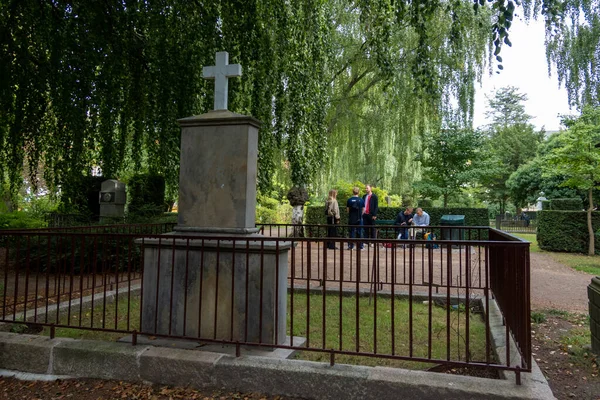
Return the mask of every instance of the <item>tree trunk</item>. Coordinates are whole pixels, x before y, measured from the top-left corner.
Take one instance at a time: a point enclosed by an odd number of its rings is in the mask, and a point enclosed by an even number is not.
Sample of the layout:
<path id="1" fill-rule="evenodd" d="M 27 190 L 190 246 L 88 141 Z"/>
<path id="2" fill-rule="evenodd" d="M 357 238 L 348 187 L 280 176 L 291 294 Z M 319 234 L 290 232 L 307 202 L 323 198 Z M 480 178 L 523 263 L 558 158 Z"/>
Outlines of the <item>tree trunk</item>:
<path id="1" fill-rule="evenodd" d="M 303 225 L 303 205 L 295 205 L 297 206 L 293 206 L 292 213 L 292 224 L 294 225 L 294 229 L 293 236 L 296 237 L 304 237 L 303 228 L 302 223 Z"/>
<path id="2" fill-rule="evenodd" d="M 589 204 L 587 214 L 587 221 L 589 238 L 589 242 L 588 255 L 593 256 L 595 253 L 595 240 L 592 222 L 593 199 L 592 194 L 592 188 L 590 188 L 588 192 L 588 196 Z"/>
<path id="3" fill-rule="evenodd" d="M 447 208 L 448 200 L 448 195 L 449 194 L 445 193 L 443 195 L 443 205 L 444 203 L 443 207 L 446 208 Z"/>

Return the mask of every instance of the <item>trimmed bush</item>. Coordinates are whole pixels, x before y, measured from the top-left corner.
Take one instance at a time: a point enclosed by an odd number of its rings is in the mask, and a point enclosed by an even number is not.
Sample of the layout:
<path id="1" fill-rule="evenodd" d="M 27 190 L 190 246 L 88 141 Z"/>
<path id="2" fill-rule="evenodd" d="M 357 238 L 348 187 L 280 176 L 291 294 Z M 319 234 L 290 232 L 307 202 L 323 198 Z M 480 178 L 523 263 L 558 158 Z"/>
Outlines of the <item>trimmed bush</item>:
<path id="1" fill-rule="evenodd" d="M 550 203 L 552 203 L 548 200 L 543 200 L 541 201 L 542 205 L 542 210 L 550 210 Z"/>
<path id="2" fill-rule="evenodd" d="M 425 210 L 428 209 L 432 208 L 433 204 L 433 203 L 431 200 L 427 199 L 423 199 L 418 201 L 418 207 L 425 209 Z"/>
<path id="3" fill-rule="evenodd" d="M 587 225 L 587 213 L 583 211 L 543 211 L 538 213 L 537 240 L 539 247 L 544 250 L 551 251 L 581 253 L 587 253 L 589 243 L 589 239 Z M 595 233 L 600 227 L 600 212 L 592 212 L 592 222 Z M 600 243 L 596 240 L 596 254 L 600 254 Z"/>
<path id="4" fill-rule="evenodd" d="M 581 198 L 564 198 L 560 199 L 552 199 L 550 203 L 550 210 L 557 211 L 565 211 L 570 210 L 575 211 L 579 211 L 583 210 L 583 203 Z"/>
<path id="5" fill-rule="evenodd" d="M 58 212 L 65 214 L 80 214 L 82 219 L 94 221 L 98 221 L 100 212 L 99 195 L 102 182 L 109 178 L 98 176 L 80 176 L 79 179 L 74 179 L 67 185 L 63 185 L 63 193 L 61 196 L 62 203 L 59 207 Z"/>
<path id="6" fill-rule="evenodd" d="M 465 215 L 465 226 L 489 226 L 488 211 L 484 208 L 429 208 L 424 210 L 430 215 L 430 225 L 435 226 L 439 225 L 442 215 Z M 323 210 L 325 206 L 317 206 L 305 207 L 305 224 L 326 224 L 326 218 Z M 378 217 L 379 220 L 394 220 L 400 211 L 406 209 L 402 207 L 380 207 Z M 348 218 L 345 205 L 340 204 L 341 223 L 346 224 Z"/>
<path id="7" fill-rule="evenodd" d="M 140 174 L 132 177 L 127 184 L 129 200 L 128 211 L 131 214 L 135 214 L 147 216 L 159 215 L 168 210 L 168 205 L 165 201 L 165 181 L 163 176 L 152 174 Z"/>
<path id="8" fill-rule="evenodd" d="M 29 229 L 46 227 L 46 222 L 36 217 L 29 213 L 21 212 L 13 212 L 11 213 L 0 213 L 0 229 Z"/>

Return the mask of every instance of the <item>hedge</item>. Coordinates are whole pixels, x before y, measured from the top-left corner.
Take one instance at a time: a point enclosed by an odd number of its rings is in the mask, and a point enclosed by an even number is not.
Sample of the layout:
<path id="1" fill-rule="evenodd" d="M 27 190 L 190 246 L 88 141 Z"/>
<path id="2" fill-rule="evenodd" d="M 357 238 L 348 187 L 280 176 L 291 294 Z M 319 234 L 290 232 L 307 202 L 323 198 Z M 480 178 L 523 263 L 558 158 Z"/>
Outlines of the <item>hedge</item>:
<path id="1" fill-rule="evenodd" d="M 0 229 L 26 229 L 41 228 L 46 227 L 46 222 L 33 216 L 29 213 L 23 212 L 12 212 L 10 213 L 0 213 Z"/>
<path id="2" fill-rule="evenodd" d="M 165 201 L 165 181 L 163 176 L 152 174 L 139 174 L 132 177 L 127 184 L 129 199 L 128 212 L 131 214 L 138 214 L 148 216 L 160 215 L 164 212 L 168 210 L 168 205 Z"/>
<path id="3" fill-rule="evenodd" d="M 557 211 L 567 211 L 565 210 L 579 211 L 583 210 L 583 203 L 581 198 L 562 198 L 560 199 L 552 199 L 550 203 L 550 210 Z"/>
<path id="4" fill-rule="evenodd" d="M 74 214 L 72 213 L 80 214 L 93 221 L 98 221 L 100 212 L 99 193 L 101 189 L 101 184 L 108 178 L 100 176 L 81 176 L 77 179 L 74 179 L 70 184 L 64 186 L 62 197 L 63 202 L 58 211 L 61 213 Z"/>
<path id="5" fill-rule="evenodd" d="M 424 210 L 430 215 L 430 226 L 439 226 L 442 215 L 465 215 L 465 226 L 489 226 L 488 210 L 484 208 L 429 208 Z M 311 225 L 318 224 L 326 224 L 326 217 L 324 213 L 324 205 L 322 206 L 311 206 L 305 207 L 305 224 Z M 400 211 L 404 211 L 405 207 L 382 207 L 379 209 L 378 220 L 394 220 Z M 347 224 L 348 217 L 345 206 L 340 206 L 341 224 Z M 487 238 L 487 231 L 482 234 L 482 239 Z M 341 236 L 345 236 L 345 232 L 341 232 Z"/>
<path id="6" fill-rule="evenodd" d="M 588 252 L 589 238 L 587 224 L 587 212 L 583 211 L 543 211 L 538 213 L 537 240 L 539 247 L 544 250 L 551 251 L 582 253 L 586 254 Z M 592 224 L 595 233 L 600 227 L 600 212 L 592 212 Z M 600 241 L 597 236 L 595 243 L 595 250 L 596 254 L 600 254 Z"/>

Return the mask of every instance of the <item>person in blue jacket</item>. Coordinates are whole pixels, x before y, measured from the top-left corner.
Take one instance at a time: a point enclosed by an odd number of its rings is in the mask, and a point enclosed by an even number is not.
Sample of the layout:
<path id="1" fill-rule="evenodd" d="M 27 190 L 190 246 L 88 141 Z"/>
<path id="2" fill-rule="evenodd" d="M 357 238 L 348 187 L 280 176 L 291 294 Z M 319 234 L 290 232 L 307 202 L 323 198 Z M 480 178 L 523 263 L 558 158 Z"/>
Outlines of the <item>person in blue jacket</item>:
<path id="1" fill-rule="evenodd" d="M 362 237 L 361 232 L 362 218 L 365 206 L 364 201 L 358 196 L 360 191 L 358 187 L 353 187 L 353 196 L 347 200 L 348 225 L 351 225 L 349 238 Z M 354 243 L 348 243 L 348 250 L 352 250 L 354 247 Z M 362 250 L 364 245 L 361 242 L 358 249 Z"/>

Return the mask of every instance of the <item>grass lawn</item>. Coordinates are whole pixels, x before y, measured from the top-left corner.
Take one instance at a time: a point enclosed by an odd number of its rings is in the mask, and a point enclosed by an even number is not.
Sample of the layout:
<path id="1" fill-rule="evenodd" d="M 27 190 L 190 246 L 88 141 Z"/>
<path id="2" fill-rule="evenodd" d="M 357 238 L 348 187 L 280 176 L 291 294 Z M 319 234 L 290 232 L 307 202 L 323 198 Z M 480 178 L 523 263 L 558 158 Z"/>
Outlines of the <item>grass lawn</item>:
<path id="1" fill-rule="evenodd" d="M 295 292 L 293 296 L 293 335 L 308 338 L 309 347 L 350 351 L 356 351 L 357 340 L 360 352 L 407 356 L 427 358 L 447 359 L 447 320 L 450 320 L 450 360 L 466 360 L 466 322 L 469 321 L 469 360 L 474 361 L 485 361 L 485 325 L 480 315 L 466 312 L 464 307 L 449 310 L 439 306 L 432 306 L 430 316 L 428 304 L 412 302 L 412 335 L 409 323 L 409 310 L 410 304 L 407 300 L 378 297 L 376 303 L 365 297 L 358 297 L 359 316 L 357 333 L 356 309 L 357 297 L 341 297 L 341 316 L 340 311 L 340 297 L 336 294 L 329 294 L 324 297 L 320 294 L 311 294 L 309 300 L 305 293 Z M 60 323 L 100 328 L 128 330 L 139 329 L 139 298 L 133 298 L 129 306 L 124 295 L 118 305 L 108 303 L 104 314 L 101 303 L 96 307 L 81 314 L 75 308 L 70 316 L 66 312 L 60 314 Z M 336 363 L 391 366 L 415 369 L 425 369 L 436 364 L 344 355 L 336 355 Z M 114 341 L 126 334 L 67 328 L 56 328 L 56 337 Z M 329 353 L 303 351 L 296 356 L 300 359 L 329 362 Z M 292 321 L 291 308 L 292 295 L 288 295 L 287 331 L 289 336 Z M 325 332 L 323 332 L 323 302 L 325 302 Z M 128 307 L 130 312 L 130 327 L 126 326 Z M 310 302 L 310 320 L 307 321 L 307 306 Z M 50 329 L 45 327 L 42 334 L 49 335 Z M 429 330 L 430 319 L 432 328 L 430 339 Z M 412 350 L 408 339 L 412 336 Z"/>
<path id="2" fill-rule="evenodd" d="M 566 265 L 567 265 L 576 270 L 595 275 L 600 276 L 600 256 L 590 256 L 581 254 L 569 253 L 556 253 L 552 252 L 554 253 L 550 253 L 555 260 Z"/>
<path id="3" fill-rule="evenodd" d="M 541 251 L 537 243 L 537 241 L 536 234 L 513 233 L 512 233 L 513 235 L 522 239 L 530 242 L 531 243 L 530 248 L 530 252 L 541 252 Z"/>
<path id="4" fill-rule="evenodd" d="M 548 254 L 558 262 L 566 265 L 576 270 L 591 274 L 600 276 L 600 256 L 590 256 L 582 254 L 574 253 L 551 252 L 547 252 L 539 248 L 535 234 L 513 234 L 516 236 L 531 242 L 530 251 L 533 252 L 542 252 Z"/>

